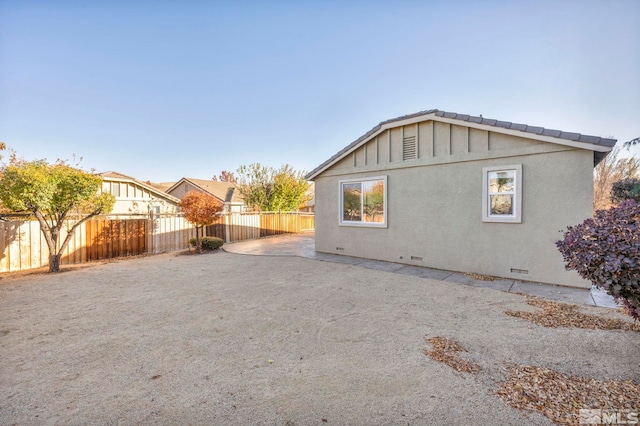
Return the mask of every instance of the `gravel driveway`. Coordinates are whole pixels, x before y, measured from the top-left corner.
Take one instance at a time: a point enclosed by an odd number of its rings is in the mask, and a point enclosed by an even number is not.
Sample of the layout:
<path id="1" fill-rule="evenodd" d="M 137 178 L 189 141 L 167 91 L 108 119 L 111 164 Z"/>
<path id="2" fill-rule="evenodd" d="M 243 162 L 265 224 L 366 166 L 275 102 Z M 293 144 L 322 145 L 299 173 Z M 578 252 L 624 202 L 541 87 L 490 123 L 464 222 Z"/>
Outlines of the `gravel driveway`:
<path id="1" fill-rule="evenodd" d="M 550 424 L 546 417 L 509 408 L 494 393 L 506 375 L 505 363 L 536 365 L 588 377 L 640 380 L 640 337 L 634 332 L 543 328 L 504 314 L 507 309 L 533 310 L 520 295 L 298 257 L 249 256 L 220 252 L 197 256 L 169 254 L 97 264 L 52 275 L 3 276 L 0 280 L 0 424 L 107 424 L 334 425 Z M 424 355 L 425 337 L 444 336 L 457 341 L 469 350 L 468 357 L 483 367 L 477 375 L 456 372 Z M 611 309 L 583 307 L 585 311 L 612 315 Z"/>

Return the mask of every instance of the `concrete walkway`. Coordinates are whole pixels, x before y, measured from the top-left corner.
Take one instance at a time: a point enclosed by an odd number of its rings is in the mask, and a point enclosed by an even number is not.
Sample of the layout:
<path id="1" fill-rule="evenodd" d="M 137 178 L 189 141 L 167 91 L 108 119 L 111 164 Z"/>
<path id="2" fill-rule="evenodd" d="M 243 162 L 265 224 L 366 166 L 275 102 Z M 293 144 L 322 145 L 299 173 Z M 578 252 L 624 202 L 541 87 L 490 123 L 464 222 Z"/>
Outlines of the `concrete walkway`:
<path id="1" fill-rule="evenodd" d="M 272 256 L 296 256 L 328 262 L 348 264 L 366 268 L 456 283 L 476 287 L 484 287 L 507 292 L 528 294 L 568 303 L 581 304 L 601 307 L 618 308 L 612 297 L 605 292 L 596 288 L 584 289 L 508 279 L 497 279 L 493 281 L 485 281 L 472 278 L 462 273 L 408 265 L 398 263 L 316 252 L 313 232 L 303 234 L 292 234 L 225 244 L 223 250 L 230 253 L 249 255 Z"/>

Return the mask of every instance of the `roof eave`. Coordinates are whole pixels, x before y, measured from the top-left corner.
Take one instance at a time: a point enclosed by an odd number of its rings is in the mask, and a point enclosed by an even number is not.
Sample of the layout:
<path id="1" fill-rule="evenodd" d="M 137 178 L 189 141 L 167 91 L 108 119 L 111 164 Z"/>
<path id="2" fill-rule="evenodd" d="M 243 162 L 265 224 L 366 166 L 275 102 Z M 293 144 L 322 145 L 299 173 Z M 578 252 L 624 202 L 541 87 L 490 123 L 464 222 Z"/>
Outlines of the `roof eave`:
<path id="1" fill-rule="evenodd" d="M 446 117 L 438 114 L 448 115 L 448 114 L 438 110 L 432 110 L 422 115 L 412 115 L 405 119 L 401 117 L 398 119 L 383 121 L 346 147 L 344 151 L 331 158 L 306 175 L 305 178 L 312 181 L 322 173 L 386 130 L 393 128 L 417 123 L 430 120 L 452 124 L 462 125 L 481 130 L 504 134 L 577 148 L 590 150 L 596 152 L 608 153 L 613 149 L 613 143 L 611 146 L 577 141 L 518 130 L 478 123 L 472 121 Z"/>
<path id="2" fill-rule="evenodd" d="M 167 193 L 161 191 L 153 187 L 135 179 L 131 178 L 126 179 L 118 177 L 108 177 L 100 176 L 105 181 L 114 181 L 126 183 L 133 183 L 142 187 L 157 195 L 165 198 L 176 203 L 180 201 L 179 199 Z"/>

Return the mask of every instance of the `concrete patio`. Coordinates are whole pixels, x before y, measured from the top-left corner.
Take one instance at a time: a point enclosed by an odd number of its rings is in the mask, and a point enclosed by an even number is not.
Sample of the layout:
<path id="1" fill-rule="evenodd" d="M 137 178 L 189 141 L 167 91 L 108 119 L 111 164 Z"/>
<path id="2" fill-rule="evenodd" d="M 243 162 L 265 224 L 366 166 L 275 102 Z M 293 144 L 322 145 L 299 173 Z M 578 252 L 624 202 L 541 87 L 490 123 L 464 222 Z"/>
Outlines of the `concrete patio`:
<path id="1" fill-rule="evenodd" d="M 313 233 L 302 234 L 291 234 L 226 244 L 223 248 L 226 252 L 238 254 L 265 256 L 295 256 L 335 263 L 348 264 L 365 268 L 379 270 L 418 277 L 457 283 L 474 287 L 483 287 L 513 293 L 520 293 L 542 297 L 563 302 L 610 308 L 620 307 L 606 292 L 596 288 L 584 289 L 509 279 L 498 279 L 491 281 L 475 279 L 463 273 L 408 265 L 398 263 L 360 258 L 348 256 L 316 252 Z"/>

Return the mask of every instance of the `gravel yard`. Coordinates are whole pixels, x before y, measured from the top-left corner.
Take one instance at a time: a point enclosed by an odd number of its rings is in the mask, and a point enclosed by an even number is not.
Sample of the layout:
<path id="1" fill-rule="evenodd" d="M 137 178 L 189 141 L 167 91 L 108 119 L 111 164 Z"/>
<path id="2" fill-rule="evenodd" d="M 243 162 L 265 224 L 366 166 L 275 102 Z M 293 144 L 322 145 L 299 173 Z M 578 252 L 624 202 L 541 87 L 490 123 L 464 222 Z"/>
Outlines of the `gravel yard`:
<path id="1" fill-rule="evenodd" d="M 199 255 L 166 254 L 91 265 L 55 274 L 4 275 L 0 280 L 0 425 L 151 424 L 289 425 L 456 424 L 546 425 L 552 422 L 541 414 L 510 408 L 496 395 L 501 383 L 507 380 L 509 364 L 530 365 L 590 378 L 640 381 L 640 334 L 632 331 L 547 328 L 504 313 L 509 310 L 539 311 L 520 295 L 298 257 L 249 256 L 222 252 Z M 462 373 L 425 355 L 428 337 L 443 336 L 460 343 L 467 351 L 462 356 L 481 367 L 477 374 Z M 607 308 L 581 307 L 581 311 L 626 320 L 625 316 Z"/>

